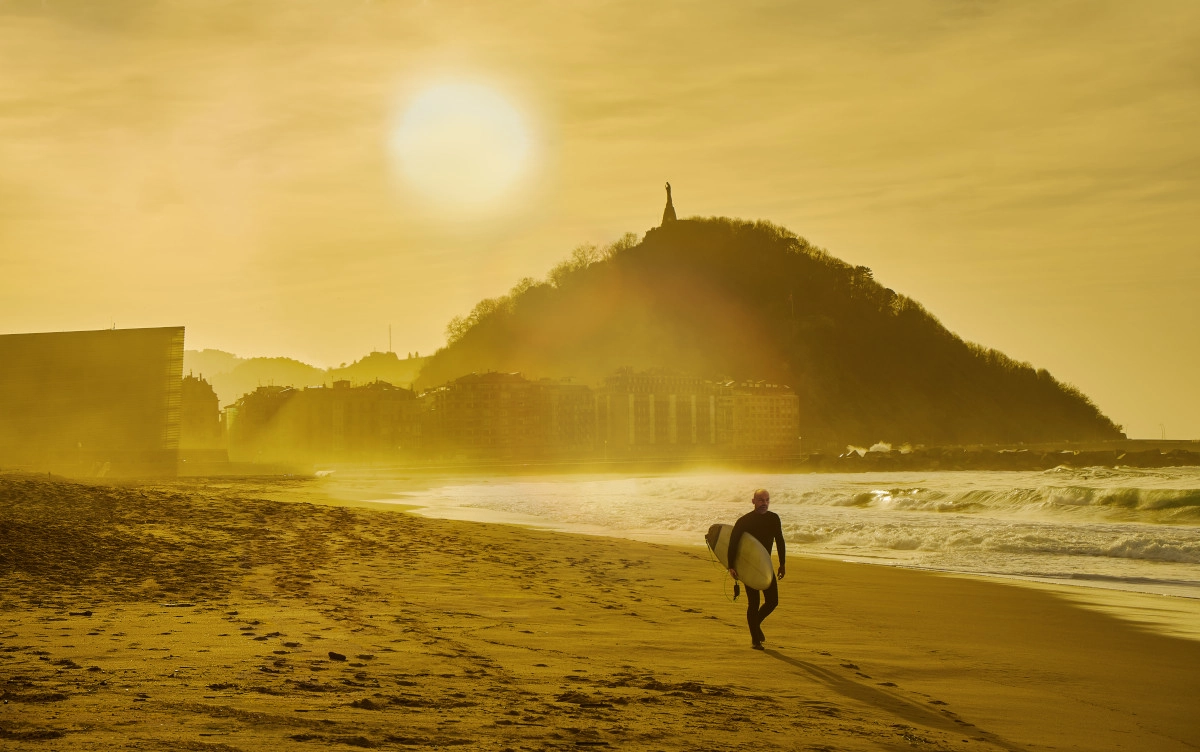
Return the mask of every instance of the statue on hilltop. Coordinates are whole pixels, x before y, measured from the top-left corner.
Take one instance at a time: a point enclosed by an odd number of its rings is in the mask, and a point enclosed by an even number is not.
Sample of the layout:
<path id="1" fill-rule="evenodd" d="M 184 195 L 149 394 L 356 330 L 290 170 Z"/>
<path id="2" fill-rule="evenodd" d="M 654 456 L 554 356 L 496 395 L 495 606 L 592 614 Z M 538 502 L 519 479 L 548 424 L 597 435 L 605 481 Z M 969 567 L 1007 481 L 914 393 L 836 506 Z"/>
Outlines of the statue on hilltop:
<path id="1" fill-rule="evenodd" d="M 677 219 L 675 210 L 672 202 L 671 187 L 669 181 L 665 185 L 667 196 L 666 204 L 663 215 L 662 224 L 664 225 Z"/>

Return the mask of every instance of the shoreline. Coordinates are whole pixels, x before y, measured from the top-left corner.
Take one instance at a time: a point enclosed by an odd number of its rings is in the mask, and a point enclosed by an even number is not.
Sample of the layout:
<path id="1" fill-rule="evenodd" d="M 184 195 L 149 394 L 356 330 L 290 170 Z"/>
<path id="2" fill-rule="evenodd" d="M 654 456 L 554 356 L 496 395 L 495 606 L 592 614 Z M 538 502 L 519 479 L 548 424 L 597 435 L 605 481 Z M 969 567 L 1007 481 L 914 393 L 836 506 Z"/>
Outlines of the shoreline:
<path id="1" fill-rule="evenodd" d="M 1152 592 L 1089 581 L 995 573 L 960 571 L 845 555 L 793 552 L 788 559 L 807 559 L 855 565 L 890 568 L 936 575 L 1005 583 L 1052 592 L 1081 606 L 1112 615 L 1149 630 L 1180 638 L 1200 641 L 1200 598 L 1182 594 Z M 486 510 L 471 510 L 481 514 L 424 514 L 425 511 L 444 511 L 422 506 L 387 502 L 374 502 L 378 508 L 392 507 L 395 511 L 435 519 L 485 525 L 509 525 L 552 532 L 557 534 L 601 537 L 708 552 L 703 544 L 686 544 L 669 539 L 669 535 L 624 535 L 601 529 L 581 529 L 553 524 L 533 518 L 523 522 L 519 516 Z"/>
<path id="2" fill-rule="evenodd" d="M 901 569 L 953 577 L 974 578 L 984 581 L 1008 583 L 1055 593 L 1081 606 L 1116 616 L 1140 627 L 1191 640 L 1200 640 L 1200 598 L 1189 594 L 1138 589 L 1137 584 L 1060 577 L 965 571 L 912 564 L 901 561 L 851 554 L 802 552 L 793 550 L 791 556 L 827 561 Z M 531 516 L 473 507 L 434 507 L 402 500 L 387 500 L 368 490 L 377 488 L 374 483 L 358 490 L 355 502 L 390 511 L 398 511 L 428 518 L 488 525 L 510 525 L 570 535 L 597 536 L 708 552 L 703 543 L 685 543 L 675 534 L 646 531 L 615 531 L 600 527 L 556 522 Z M 452 478 L 437 478 L 430 476 L 417 485 L 390 492 L 395 495 L 447 485 L 486 483 L 485 476 L 460 476 Z"/>
<path id="3" fill-rule="evenodd" d="M 1194 749 L 1200 644 L 1149 632 L 1033 588 L 892 568 L 799 557 L 781 586 L 781 606 L 767 622 L 768 651 L 749 651 L 742 605 L 728 602 L 706 556 L 676 547 L 507 526 L 449 522 L 363 506 L 305 482 L 105 486 L 0 477 L 0 564 L 6 587 L 0 595 L 0 737 L 22 749 L 83 749 L 136 743 L 149 748 L 235 750 L 438 747 L 555 750 L 587 746 L 668 749 L 999 749 Z"/>
<path id="4" fill-rule="evenodd" d="M 635 458 L 504 458 L 464 457 L 456 459 L 415 459 L 366 463 L 329 461 L 279 462 L 259 465 L 242 462 L 208 462 L 182 466 L 179 478 L 191 478 L 247 475 L 262 472 L 277 475 L 312 475 L 341 472 L 363 476 L 395 474 L 471 477 L 577 474 L 612 475 L 712 472 L 746 472 L 820 474 L 887 472 L 980 471 L 1046 471 L 1062 467 L 1081 469 L 1092 467 L 1150 469 L 1200 466 L 1200 441 L 1125 440 L 1110 442 L 1084 442 L 1077 444 L 990 446 L 975 445 L 876 450 L 863 447 L 838 451 L 817 452 L 772 458 L 752 457 L 731 458 L 675 456 Z"/>

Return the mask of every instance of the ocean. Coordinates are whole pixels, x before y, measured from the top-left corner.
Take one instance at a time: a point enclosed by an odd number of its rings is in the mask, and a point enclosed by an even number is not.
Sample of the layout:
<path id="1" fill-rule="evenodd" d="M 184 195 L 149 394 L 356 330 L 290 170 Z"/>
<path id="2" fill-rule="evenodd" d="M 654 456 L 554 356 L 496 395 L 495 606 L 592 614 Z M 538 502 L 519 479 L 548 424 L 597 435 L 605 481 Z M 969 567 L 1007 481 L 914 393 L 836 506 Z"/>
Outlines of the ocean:
<path id="1" fill-rule="evenodd" d="M 750 508 L 753 489 L 763 486 L 771 492 L 771 510 L 781 515 L 788 553 L 948 572 L 1073 584 L 1200 599 L 1200 468 L 1060 468 L 1036 472 L 909 472 L 854 474 L 777 474 L 721 472 L 629 477 L 597 476 L 560 476 L 480 479 L 454 482 L 414 492 L 398 493 L 386 501 L 414 506 L 426 516 L 523 525 L 703 548 L 703 534 L 714 521 L 731 523 Z"/>

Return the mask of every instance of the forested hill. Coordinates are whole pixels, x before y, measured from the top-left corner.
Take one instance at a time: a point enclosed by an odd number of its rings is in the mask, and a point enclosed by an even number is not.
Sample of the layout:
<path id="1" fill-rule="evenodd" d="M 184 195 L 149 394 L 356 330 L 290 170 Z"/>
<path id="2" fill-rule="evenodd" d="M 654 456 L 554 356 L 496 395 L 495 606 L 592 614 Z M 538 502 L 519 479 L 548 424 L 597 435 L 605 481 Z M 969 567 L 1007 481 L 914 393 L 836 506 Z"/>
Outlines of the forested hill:
<path id="1" fill-rule="evenodd" d="M 204 378 L 212 385 L 222 405 L 231 403 L 243 395 L 265 385 L 303 387 L 319 385 L 329 385 L 338 380 L 349 380 L 354 386 L 381 380 L 398 386 L 409 387 L 415 379 L 425 359 L 410 353 L 403 359 L 393 352 L 373 352 L 348 365 L 344 363 L 339 367 L 324 369 L 287 357 L 263 357 L 241 358 L 231 353 L 213 349 L 184 351 L 184 372 Z"/>
<path id="2" fill-rule="evenodd" d="M 962 341 L 916 302 L 875 282 L 869 269 L 846 264 L 778 226 L 725 219 L 688 219 L 651 230 L 640 243 L 631 234 L 609 248 L 580 247 L 543 282 L 525 278 L 507 296 L 481 301 L 469 315 L 449 322 L 447 346 L 426 361 L 417 386 L 433 386 L 476 370 L 520 371 L 531 377 L 570 377 L 594 385 L 619 367 L 660 368 L 712 378 L 761 379 L 789 384 L 800 397 L 802 435 L 818 442 L 994 443 L 1120 438 L 1120 429 L 1077 390 L 999 352 Z"/>

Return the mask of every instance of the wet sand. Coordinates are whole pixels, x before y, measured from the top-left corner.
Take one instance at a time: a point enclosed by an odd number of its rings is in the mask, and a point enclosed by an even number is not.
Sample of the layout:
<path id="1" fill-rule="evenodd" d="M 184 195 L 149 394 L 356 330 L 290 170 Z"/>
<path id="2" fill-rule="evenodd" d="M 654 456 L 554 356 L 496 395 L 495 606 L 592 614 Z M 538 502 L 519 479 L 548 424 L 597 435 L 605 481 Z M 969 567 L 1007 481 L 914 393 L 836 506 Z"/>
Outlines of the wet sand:
<path id="1" fill-rule="evenodd" d="M 767 652 L 750 650 L 741 602 L 730 603 L 723 575 L 702 550 L 420 517 L 330 497 L 319 480 L 184 481 L 156 485 L 100 486 L 0 474 L 0 746 L 16 749 L 274 750 L 327 748 L 540 750 L 596 748 L 648 749 L 945 750 L 1002 749 L 1186 750 L 1200 748 L 1200 643 L 1151 632 L 1043 589 L 792 556 L 778 611 L 766 622 Z"/>

